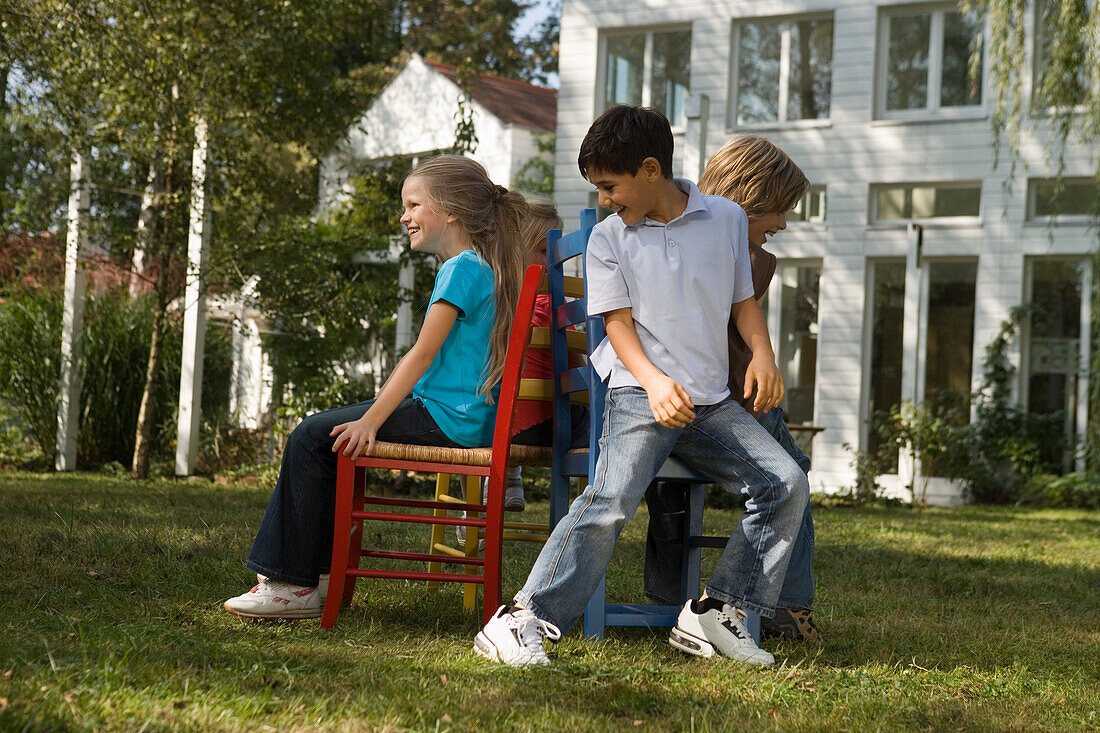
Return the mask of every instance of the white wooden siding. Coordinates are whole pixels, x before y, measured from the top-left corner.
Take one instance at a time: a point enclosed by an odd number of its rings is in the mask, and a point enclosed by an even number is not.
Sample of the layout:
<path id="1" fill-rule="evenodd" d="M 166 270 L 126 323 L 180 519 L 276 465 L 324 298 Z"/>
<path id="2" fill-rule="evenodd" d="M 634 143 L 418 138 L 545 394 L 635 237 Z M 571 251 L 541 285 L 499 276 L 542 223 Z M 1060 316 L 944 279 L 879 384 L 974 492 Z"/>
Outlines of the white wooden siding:
<path id="1" fill-rule="evenodd" d="M 863 372 L 868 363 L 863 353 L 867 258 L 906 256 L 905 222 L 868 224 L 871 184 L 895 182 L 981 181 L 980 218 L 969 224 L 929 224 L 924 231 L 924 257 L 969 256 L 978 258 L 973 383 L 978 386 L 984 349 L 1023 294 L 1025 255 L 1086 255 L 1097 241 L 1086 225 L 1061 225 L 1052 230 L 1043 222 L 1026 222 L 1026 178 L 1054 174 L 1044 146 L 1049 137 L 1041 119 L 1035 132 L 1024 135 L 1021 157 L 1008 192 L 1005 187 L 1011 168 L 1005 151 L 998 162 L 990 133 L 991 94 L 987 88 L 983 107 L 964 119 L 874 120 L 876 68 L 880 8 L 916 4 L 893 0 L 873 4 L 854 0 L 673 0 L 639 3 L 634 0 L 563 0 L 555 195 L 568 229 L 576 226 L 592 187 L 577 172 L 576 155 L 583 136 L 599 111 L 599 38 L 608 30 L 691 24 L 691 92 L 711 98 L 705 156 L 712 154 L 735 131 L 759 134 L 776 142 L 803 168 L 811 182 L 827 186 L 827 222 L 795 225 L 768 245 L 782 259 L 816 258 L 822 262 L 815 422 L 826 430 L 814 439 L 814 487 L 835 490 L 852 483 L 851 456 L 841 444 L 859 445 Z M 793 17 L 832 12 L 834 27 L 830 119 L 758 126 L 734 130 L 728 115 L 732 31 L 735 20 Z M 1078 146 L 1068 152 L 1066 175 L 1092 175 L 1094 158 Z M 938 483 L 931 498 L 950 504 L 959 498 Z M 1018 345 L 1010 358 L 1019 363 Z"/>

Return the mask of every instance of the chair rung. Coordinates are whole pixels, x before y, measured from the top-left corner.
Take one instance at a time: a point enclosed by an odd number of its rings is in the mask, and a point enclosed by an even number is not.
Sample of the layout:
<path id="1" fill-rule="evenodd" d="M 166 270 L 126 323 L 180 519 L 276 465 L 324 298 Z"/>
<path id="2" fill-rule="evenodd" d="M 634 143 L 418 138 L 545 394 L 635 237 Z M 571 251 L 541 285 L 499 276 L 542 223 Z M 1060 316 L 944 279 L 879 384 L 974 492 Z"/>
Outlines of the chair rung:
<path id="1" fill-rule="evenodd" d="M 354 511 L 350 513 L 353 520 L 385 521 L 391 521 L 415 523 L 471 526 L 486 527 L 486 520 L 482 519 L 455 517 L 439 517 L 430 515 L 414 514 L 403 514 L 384 512 Z M 483 505 L 469 505 L 477 509 L 485 510 Z"/>
<path id="2" fill-rule="evenodd" d="M 696 536 L 690 538 L 689 542 L 691 547 L 706 548 L 723 549 L 729 544 L 729 537 L 713 536 Z"/>
<path id="3" fill-rule="evenodd" d="M 361 557 L 431 562 L 443 562 L 484 566 L 484 560 L 476 557 L 468 558 L 464 556 L 460 559 L 455 557 L 432 554 L 400 551 L 391 551 L 372 549 L 364 549 L 359 552 Z"/>
<path id="4" fill-rule="evenodd" d="M 466 557 L 465 552 L 442 543 L 434 543 L 432 549 L 438 552 L 441 552 L 451 557 Z"/>
<path id="5" fill-rule="evenodd" d="M 545 543 L 548 539 L 548 534 L 529 534 L 506 532 L 502 534 L 502 539 L 506 541 L 520 541 Z"/>
<path id="6" fill-rule="evenodd" d="M 372 569 L 347 569 L 346 575 L 356 577 L 417 580 L 445 582 L 455 582 L 484 584 L 484 575 L 463 575 L 447 573 L 418 572 L 410 571 L 391 571 Z M 444 561 L 451 562 L 449 558 Z"/>
<path id="7" fill-rule="evenodd" d="M 450 500 L 417 500 L 393 497 L 364 496 L 363 504 L 387 506 L 394 506 L 436 509 L 452 509 L 456 508 L 469 511 L 485 510 L 484 504 L 467 504 L 463 502 L 453 502 L 453 497 L 449 497 Z"/>
<path id="8" fill-rule="evenodd" d="M 547 533 L 550 531 L 547 524 L 543 523 L 517 522 L 503 522 L 503 529 L 522 530 L 532 532 L 538 532 Z"/>

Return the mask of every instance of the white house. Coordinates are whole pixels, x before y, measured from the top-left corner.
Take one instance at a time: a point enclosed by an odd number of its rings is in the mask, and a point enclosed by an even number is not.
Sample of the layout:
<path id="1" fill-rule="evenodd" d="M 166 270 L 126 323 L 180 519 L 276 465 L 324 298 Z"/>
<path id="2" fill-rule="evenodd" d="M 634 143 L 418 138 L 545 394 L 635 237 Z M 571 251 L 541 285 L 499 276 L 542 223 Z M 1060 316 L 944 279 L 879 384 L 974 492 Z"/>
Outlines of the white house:
<path id="1" fill-rule="evenodd" d="M 868 448 L 870 415 L 905 399 L 933 399 L 942 388 L 978 388 L 984 350 L 1014 306 L 1033 301 L 1047 317 L 1042 328 L 1026 329 L 1014 347 L 1018 400 L 1032 411 L 1067 410 L 1066 432 L 1083 437 L 1086 417 L 1089 294 L 1095 280 L 1087 259 L 1097 240 L 1086 224 L 1096 152 L 1074 146 L 1067 153 L 1064 192 L 1054 197 L 1045 114 L 1035 111 L 1026 123 L 1019 167 L 997 159 L 990 130 L 991 93 L 984 68 L 980 85 L 965 76 L 971 43 L 985 32 L 982 20 L 959 13 L 956 3 L 836 0 L 674 0 L 639 3 L 622 0 L 564 0 L 560 50 L 560 94 L 555 165 L 556 199 L 571 228 L 580 209 L 595 205 L 594 191 L 576 171 L 576 151 L 592 120 L 611 103 L 645 104 L 663 109 L 675 126 L 677 173 L 696 180 L 707 157 L 734 133 L 754 133 L 775 141 L 800 164 L 813 185 L 790 227 L 768 245 L 781 259 L 765 308 L 790 395 L 785 406 L 792 422 L 824 428 L 813 440 L 811 481 L 820 490 L 834 491 L 854 483 L 850 446 Z M 944 479 L 930 479 L 929 502 L 957 503 L 960 491 Z M 1027 30 L 1031 43 L 1030 69 L 1042 67 L 1041 21 L 1034 16 Z M 903 479 L 912 467 L 902 460 Z"/>
<path id="2" fill-rule="evenodd" d="M 320 173 L 320 205 L 323 210 L 342 200 L 349 177 L 370 164 L 400 155 L 428 155 L 453 147 L 456 139 L 456 117 L 463 91 L 456 82 L 456 67 L 426 60 L 414 53 L 403 67 L 378 95 L 356 123 L 351 126 L 333 153 L 322 161 Z M 557 91 L 502 77 L 484 74 L 478 76 L 469 87 L 477 144 L 471 156 L 483 165 L 494 182 L 508 187 L 527 161 L 540 155 L 535 135 L 555 132 Z"/>
<path id="3" fill-rule="evenodd" d="M 320 164 L 318 216 L 322 216 L 346 199 L 350 179 L 363 169 L 396 156 L 427 156 L 455 147 L 458 106 L 464 93 L 455 80 L 457 67 L 428 61 L 414 53 Z M 477 76 L 470 86 L 470 103 L 477 145 L 470 155 L 483 165 L 494 182 L 508 187 L 530 159 L 549 155 L 539 152 L 537 136 L 555 132 L 557 91 L 502 77 L 484 74 Z M 259 345 L 260 333 L 269 327 L 255 311 L 231 302 L 221 307 L 233 310 L 242 326 L 235 335 L 233 407 L 243 425 L 255 427 L 270 405 L 272 372 Z M 407 303 L 398 308 L 397 352 L 412 344 L 412 309 Z M 377 360 L 364 366 L 364 372 L 374 378 L 376 388 L 386 365 Z M 408 267 L 401 275 L 403 286 L 412 287 L 412 270 Z M 377 260 L 364 256 L 364 265 Z"/>

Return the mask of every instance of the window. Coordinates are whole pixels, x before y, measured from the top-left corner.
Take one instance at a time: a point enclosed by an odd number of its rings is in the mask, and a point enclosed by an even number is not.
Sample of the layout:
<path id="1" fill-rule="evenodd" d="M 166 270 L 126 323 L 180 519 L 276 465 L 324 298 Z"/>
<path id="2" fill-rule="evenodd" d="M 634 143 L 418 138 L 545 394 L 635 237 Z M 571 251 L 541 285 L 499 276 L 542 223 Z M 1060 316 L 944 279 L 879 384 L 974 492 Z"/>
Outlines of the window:
<path id="1" fill-rule="evenodd" d="M 926 331 L 924 341 L 924 383 L 923 388 L 924 400 L 935 413 L 962 425 L 968 424 L 973 360 L 977 262 L 930 262 L 927 267 L 928 286 L 927 301 L 925 305 Z M 922 472 L 927 476 L 943 475 L 933 462 L 922 465 Z"/>
<path id="2" fill-rule="evenodd" d="M 1085 103 L 1090 84 L 1089 72 L 1087 30 L 1077 25 L 1059 21 L 1058 3 L 1048 0 L 1039 0 L 1036 4 L 1036 32 L 1035 67 L 1033 91 L 1033 102 L 1036 107 L 1054 106 L 1053 94 L 1063 100 L 1070 98 L 1078 105 Z M 1087 15 L 1095 12 L 1095 6 L 1092 0 L 1085 2 Z"/>
<path id="3" fill-rule="evenodd" d="M 955 12 L 952 5 L 938 9 L 928 9 L 893 11 L 883 14 L 880 23 L 880 59 L 878 77 L 878 112 L 880 117 L 908 117 L 978 107 L 982 104 L 983 59 L 979 59 L 978 79 L 971 78 L 969 71 L 970 57 L 976 51 L 981 55 L 982 22 L 975 14 Z"/>
<path id="4" fill-rule="evenodd" d="M 977 182 L 953 182 L 949 183 L 907 184 L 878 184 L 871 187 L 871 220 L 881 222 L 920 219 L 978 217 L 980 210 L 981 184 Z"/>
<path id="5" fill-rule="evenodd" d="M 824 222 L 826 213 L 826 191 L 824 185 L 810 187 L 792 211 L 788 212 L 786 217 L 788 222 Z"/>
<path id="6" fill-rule="evenodd" d="M 821 267 L 816 265 L 780 265 L 777 270 L 779 312 L 778 361 L 786 389 L 783 407 L 788 422 L 792 424 L 812 424 L 814 415 L 815 380 L 817 360 L 819 286 Z"/>
<path id="7" fill-rule="evenodd" d="M 1037 414 L 1062 414 L 1064 435 L 1070 443 L 1083 437 L 1087 415 L 1087 372 L 1089 319 L 1088 298 L 1089 273 L 1086 261 L 1049 258 L 1034 258 L 1028 262 L 1028 290 L 1031 307 L 1025 354 L 1026 395 L 1025 403 L 1029 412 Z M 1072 450 L 1063 455 L 1050 454 L 1041 456 L 1051 468 L 1059 466 L 1066 470 L 1073 469 Z"/>
<path id="8" fill-rule="evenodd" d="M 684 99 L 689 90 L 691 30 L 610 33 L 606 38 L 604 100 L 603 109 L 619 104 L 651 106 L 664 112 L 673 126 L 684 126 Z"/>
<path id="9" fill-rule="evenodd" d="M 868 263 L 869 273 L 868 285 L 870 304 L 869 380 L 867 410 L 863 419 L 867 430 L 867 451 L 874 456 L 879 453 L 882 440 L 875 423 L 902 401 L 902 392 L 904 308 L 906 265 L 904 260 L 874 262 Z M 886 473 L 897 473 L 897 454 L 893 453 L 886 468 Z"/>
<path id="10" fill-rule="evenodd" d="M 1091 178 L 1079 177 L 1058 179 L 1050 178 L 1035 178 L 1028 181 L 1027 213 L 1029 219 L 1056 216 L 1076 216 L 1085 217 L 1091 213 L 1098 193 L 1096 182 Z"/>
<path id="11" fill-rule="evenodd" d="M 830 109 L 833 35 L 833 21 L 831 17 L 788 21 L 766 21 L 739 23 L 734 26 L 734 50 L 731 77 L 735 79 L 734 107 L 728 117 L 738 125 L 828 118 Z"/>

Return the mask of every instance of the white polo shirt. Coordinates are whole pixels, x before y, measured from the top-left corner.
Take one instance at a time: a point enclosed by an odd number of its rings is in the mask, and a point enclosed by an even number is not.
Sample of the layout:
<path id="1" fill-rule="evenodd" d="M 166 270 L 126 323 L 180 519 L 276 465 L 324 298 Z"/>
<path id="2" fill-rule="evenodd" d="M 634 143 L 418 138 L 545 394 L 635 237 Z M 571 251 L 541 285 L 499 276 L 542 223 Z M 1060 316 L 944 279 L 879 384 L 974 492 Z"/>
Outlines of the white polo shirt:
<path id="1" fill-rule="evenodd" d="M 739 205 L 721 196 L 703 196 L 692 181 L 676 178 L 674 183 L 689 197 L 684 213 L 666 224 L 648 219 L 629 227 L 615 214 L 595 226 L 587 248 L 586 269 L 589 316 L 629 307 L 646 356 L 662 372 L 682 385 L 697 405 L 716 404 L 727 397 L 729 376 L 727 330 L 733 304 L 754 296 L 747 236 L 748 217 Z M 606 337 L 592 354 L 592 366 L 610 387 L 641 386 L 613 351 Z"/>

